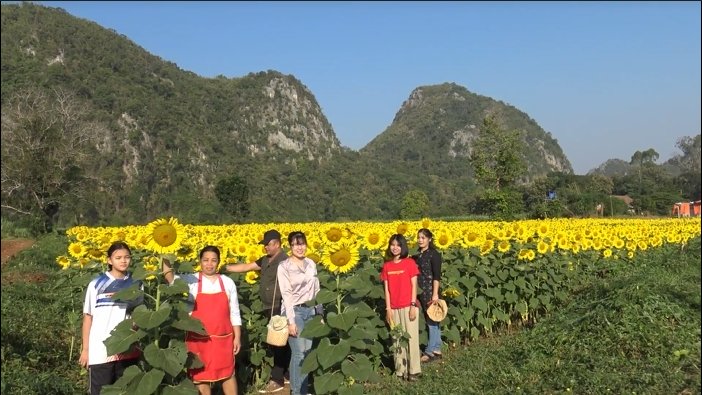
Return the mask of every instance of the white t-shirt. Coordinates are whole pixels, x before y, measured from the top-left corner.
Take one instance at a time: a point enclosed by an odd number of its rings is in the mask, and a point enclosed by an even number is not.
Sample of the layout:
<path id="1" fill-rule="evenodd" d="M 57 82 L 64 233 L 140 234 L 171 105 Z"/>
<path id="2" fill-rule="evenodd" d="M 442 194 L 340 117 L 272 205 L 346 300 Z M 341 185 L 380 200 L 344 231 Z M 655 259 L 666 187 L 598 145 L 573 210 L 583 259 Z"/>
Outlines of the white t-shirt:
<path id="1" fill-rule="evenodd" d="M 230 317 L 231 324 L 234 326 L 241 326 L 242 323 L 240 315 L 240 311 L 236 286 L 233 280 L 227 276 L 223 275 L 218 275 L 221 277 L 225 292 L 229 301 Z M 189 295 L 188 300 L 192 312 L 193 302 L 195 301 L 198 289 L 198 283 L 199 273 L 187 273 L 174 276 L 186 282 L 189 288 Z M 211 280 L 204 276 L 202 277 L 202 294 L 212 294 L 222 292 L 217 277 Z"/>
<path id="2" fill-rule="evenodd" d="M 124 359 L 130 359 L 138 357 L 139 353 L 130 352 L 108 356 L 106 348 L 103 342 L 109 337 L 112 330 L 121 322 L 128 318 L 128 309 L 141 303 L 142 299 L 131 301 L 116 301 L 112 299 L 113 294 L 130 286 L 137 282 L 128 275 L 121 279 L 116 279 L 109 272 L 105 272 L 90 282 L 86 291 L 83 313 L 92 316 L 92 324 L 90 330 L 88 342 L 88 365 L 94 365 Z"/>

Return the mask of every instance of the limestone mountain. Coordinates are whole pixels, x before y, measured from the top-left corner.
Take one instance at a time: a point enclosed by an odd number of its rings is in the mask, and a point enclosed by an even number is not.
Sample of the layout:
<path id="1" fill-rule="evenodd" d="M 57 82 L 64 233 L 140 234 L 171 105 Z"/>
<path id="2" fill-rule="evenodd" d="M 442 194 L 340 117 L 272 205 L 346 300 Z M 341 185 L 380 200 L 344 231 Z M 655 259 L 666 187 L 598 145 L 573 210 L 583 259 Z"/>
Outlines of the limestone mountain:
<path id="1" fill-rule="evenodd" d="M 3 113 L 12 96 L 28 88 L 68 91 L 107 132 L 95 137 L 98 155 L 91 169 L 84 169 L 97 181 L 81 209 L 100 212 L 100 218 L 111 212 L 116 216 L 128 211 L 136 218 L 151 217 L 198 207 L 213 214 L 218 208 L 212 190 L 217 179 L 236 173 L 251 180 L 251 188 L 275 197 L 280 188 L 267 185 L 266 177 L 281 173 L 281 168 L 301 162 L 324 163 L 341 153 L 339 141 L 312 93 L 296 77 L 273 71 L 253 73 L 241 78 L 203 78 L 149 53 L 122 35 L 91 22 L 74 17 L 61 9 L 22 3 L 2 6 L 2 95 Z M 276 198 L 269 197 L 263 206 L 275 206 Z"/>
<path id="2" fill-rule="evenodd" d="M 214 192 L 218 182 L 236 176 L 246 181 L 251 221 L 293 221 L 397 218 L 401 200 L 410 189 L 423 190 L 431 200 L 430 216 L 446 216 L 467 213 L 474 187 L 468 156 L 477 126 L 487 114 L 495 114 L 505 127 L 524 130 L 530 177 L 553 171 L 573 172 L 556 141 L 524 113 L 504 103 L 472 93 L 454 83 L 416 88 L 399 110 L 391 126 L 359 152 L 343 148 L 311 91 L 295 77 L 271 70 L 251 73 L 240 78 L 203 78 L 144 50 L 125 36 L 54 8 L 25 3 L 1 5 L 3 205 L 27 211 L 31 192 L 19 193 L 21 182 L 10 178 L 20 170 L 9 168 L 23 162 L 6 159 L 18 157 L 18 147 L 10 144 L 14 128 L 32 126 L 19 122 L 24 114 L 17 98 L 29 98 L 27 91 L 66 99 L 82 112 L 81 125 L 92 131 L 81 151 L 64 151 L 67 166 L 42 165 L 44 159 L 55 158 L 56 151 L 37 152 L 36 147 L 23 147 L 39 162 L 25 174 L 27 179 L 60 180 L 66 184 L 51 184 L 54 192 L 71 186 L 72 194 L 40 193 L 51 213 L 57 212 L 62 223 L 111 224 L 138 223 L 173 214 L 185 222 L 231 222 L 235 217 L 225 213 Z M 63 177 L 42 177 L 40 173 L 65 173 Z M 91 159 L 83 162 L 72 161 L 72 156 Z"/>
<path id="3" fill-rule="evenodd" d="M 362 154 L 376 156 L 393 151 L 393 159 L 418 171 L 440 174 L 451 177 L 463 174 L 470 169 L 471 142 L 474 140 L 485 117 L 493 114 L 506 129 L 523 131 L 528 177 L 533 178 L 553 171 L 572 173 L 572 167 L 555 139 L 526 114 L 511 106 L 496 100 L 470 92 L 464 87 L 451 83 L 416 88 L 402 105 L 391 125 L 361 150 Z"/>

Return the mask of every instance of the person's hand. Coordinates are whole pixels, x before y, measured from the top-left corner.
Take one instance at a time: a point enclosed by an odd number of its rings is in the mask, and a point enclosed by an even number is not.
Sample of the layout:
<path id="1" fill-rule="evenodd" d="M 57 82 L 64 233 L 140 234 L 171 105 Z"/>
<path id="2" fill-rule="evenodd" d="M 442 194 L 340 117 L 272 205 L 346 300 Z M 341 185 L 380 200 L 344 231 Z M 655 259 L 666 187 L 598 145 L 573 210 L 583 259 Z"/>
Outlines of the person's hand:
<path id="1" fill-rule="evenodd" d="M 237 337 L 236 336 L 233 340 L 233 351 L 234 355 L 237 355 L 239 353 L 241 346 L 240 339 Z"/>
<path id="2" fill-rule="evenodd" d="M 80 355 L 79 357 L 79 361 L 78 361 L 81 367 L 87 368 L 88 364 L 88 350 L 82 350 Z"/>
<path id="3" fill-rule="evenodd" d="M 297 326 L 293 323 L 289 323 L 288 326 L 289 335 L 295 337 L 297 337 L 298 333 L 297 332 Z"/>
<path id="4" fill-rule="evenodd" d="M 409 319 L 410 321 L 414 321 L 417 317 L 417 312 L 418 308 L 415 306 L 410 306 L 409 313 Z"/>
<path id="5" fill-rule="evenodd" d="M 394 325 L 392 317 L 392 311 L 390 310 L 386 310 L 386 321 L 391 328 Z"/>

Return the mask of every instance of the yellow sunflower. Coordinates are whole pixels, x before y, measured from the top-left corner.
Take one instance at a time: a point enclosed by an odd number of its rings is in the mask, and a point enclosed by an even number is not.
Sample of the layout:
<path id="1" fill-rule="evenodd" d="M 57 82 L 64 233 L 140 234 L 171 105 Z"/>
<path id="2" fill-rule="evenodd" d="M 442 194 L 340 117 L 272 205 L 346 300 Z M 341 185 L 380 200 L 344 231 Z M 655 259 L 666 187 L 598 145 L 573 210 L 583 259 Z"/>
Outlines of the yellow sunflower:
<path id="1" fill-rule="evenodd" d="M 328 247 L 322 255 L 321 262 L 331 273 L 345 273 L 351 270 L 358 264 L 359 258 L 358 245 L 349 241 L 345 240 Z"/>
<path id="2" fill-rule="evenodd" d="M 485 240 L 481 246 L 480 249 L 480 255 L 482 256 L 486 255 L 491 252 L 494 247 L 494 241 L 492 240 Z"/>
<path id="3" fill-rule="evenodd" d="M 74 242 L 69 245 L 68 251 L 71 256 L 77 259 L 83 257 L 88 251 L 87 249 L 82 243 L 78 242 Z"/>
<path id="4" fill-rule="evenodd" d="M 161 254 L 167 254 L 174 253 L 178 251 L 182 243 L 184 230 L 182 226 L 175 217 L 168 219 L 159 219 L 154 221 L 147 225 L 147 235 L 150 237 L 146 248 Z"/>
<path id="5" fill-rule="evenodd" d="M 509 240 L 501 240 L 498 244 L 497 248 L 498 248 L 499 251 L 503 253 L 509 251 L 511 247 Z"/>
<path id="6" fill-rule="evenodd" d="M 342 239 L 343 235 L 343 230 L 337 227 L 330 227 L 325 233 L 326 239 L 332 242 L 333 243 L 337 242 Z"/>
<path id="7" fill-rule="evenodd" d="M 258 278 L 259 278 L 259 275 L 257 271 L 247 271 L 245 277 L 245 281 L 249 284 L 254 284 L 256 283 Z"/>
<path id="8" fill-rule="evenodd" d="M 369 230 L 364 233 L 363 243 L 365 247 L 369 250 L 378 250 L 384 247 L 385 240 L 380 231 L 373 229 L 375 230 Z"/>
<path id="9" fill-rule="evenodd" d="M 66 256 L 65 255 L 61 255 L 56 258 L 56 262 L 61 266 L 61 268 L 65 270 L 66 269 L 71 265 L 70 259 Z"/>

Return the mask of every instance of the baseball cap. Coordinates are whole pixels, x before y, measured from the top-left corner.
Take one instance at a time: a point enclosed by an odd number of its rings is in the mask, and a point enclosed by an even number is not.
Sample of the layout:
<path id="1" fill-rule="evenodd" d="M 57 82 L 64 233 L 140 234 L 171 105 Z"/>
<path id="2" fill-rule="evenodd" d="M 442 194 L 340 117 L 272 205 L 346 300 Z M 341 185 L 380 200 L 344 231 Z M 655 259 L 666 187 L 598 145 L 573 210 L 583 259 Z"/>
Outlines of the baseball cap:
<path id="1" fill-rule="evenodd" d="M 272 229 L 265 232 L 264 235 L 263 240 L 258 243 L 262 245 L 266 245 L 272 240 L 281 240 L 281 235 L 277 230 L 273 229 Z"/>

